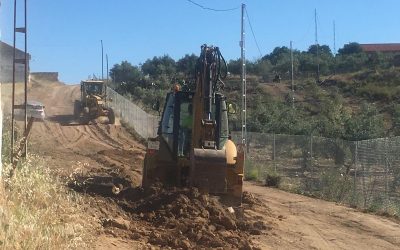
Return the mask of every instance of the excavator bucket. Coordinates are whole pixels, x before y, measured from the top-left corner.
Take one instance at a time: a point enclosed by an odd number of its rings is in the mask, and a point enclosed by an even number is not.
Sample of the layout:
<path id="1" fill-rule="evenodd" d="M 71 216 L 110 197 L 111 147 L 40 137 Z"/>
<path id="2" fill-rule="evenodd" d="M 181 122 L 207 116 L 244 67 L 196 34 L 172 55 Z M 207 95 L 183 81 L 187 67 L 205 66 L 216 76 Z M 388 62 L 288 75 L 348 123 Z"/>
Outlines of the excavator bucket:
<path id="1" fill-rule="evenodd" d="M 227 189 L 226 173 L 227 165 L 225 150 L 210 149 L 206 149 L 194 148 L 191 157 L 191 161 L 190 180 L 191 186 L 197 187 L 202 191 L 215 194 L 222 193 L 226 193 Z"/>

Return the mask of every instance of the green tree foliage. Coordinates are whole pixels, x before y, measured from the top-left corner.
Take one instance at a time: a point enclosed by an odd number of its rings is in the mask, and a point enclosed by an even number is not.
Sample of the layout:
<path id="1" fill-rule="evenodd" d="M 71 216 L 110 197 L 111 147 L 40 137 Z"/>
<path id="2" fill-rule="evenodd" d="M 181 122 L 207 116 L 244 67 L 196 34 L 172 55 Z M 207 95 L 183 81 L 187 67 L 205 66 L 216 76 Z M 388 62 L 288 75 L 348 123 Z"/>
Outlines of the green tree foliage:
<path id="1" fill-rule="evenodd" d="M 290 50 L 288 47 L 284 46 L 280 47 L 276 47 L 271 53 L 267 55 L 262 58 L 264 60 L 268 60 L 274 65 L 276 65 L 279 61 L 284 60 L 289 56 L 290 58 Z"/>
<path id="2" fill-rule="evenodd" d="M 315 117 L 313 129 L 312 133 L 332 138 L 343 138 L 345 134 L 346 127 L 348 123 L 351 118 L 349 111 L 343 106 L 343 100 L 337 96 L 333 98 L 326 98 L 321 101 L 320 110 L 319 114 Z"/>
<path id="3" fill-rule="evenodd" d="M 122 94 L 131 93 L 133 93 L 136 86 L 142 83 L 142 77 L 143 77 L 142 73 L 139 68 L 126 61 L 123 61 L 119 64 L 115 64 L 112 69 L 111 67 L 110 74 L 111 78 L 116 86 L 116 90 Z"/>
<path id="4" fill-rule="evenodd" d="M 358 114 L 352 117 L 349 121 L 347 128 L 346 135 L 346 139 L 353 140 L 363 140 L 372 138 L 376 138 L 384 136 L 384 129 L 383 118 L 381 114 L 380 114 L 375 106 L 367 103 L 363 103 L 361 110 Z"/>
<path id="5" fill-rule="evenodd" d="M 317 64 L 316 55 L 317 45 L 312 45 L 305 51 L 293 50 L 294 68 L 298 98 L 298 102 L 293 109 L 290 94 L 283 98 L 279 92 L 286 91 L 282 86 L 263 86 L 264 82 L 270 82 L 276 74 L 282 75 L 282 82 L 290 78 L 291 64 L 290 48 L 284 47 L 277 47 L 270 53 L 258 60 L 246 62 L 247 73 L 252 76 L 248 83 L 248 93 L 249 97 L 248 108 L 248 127 L 249 131 L 270 133 L 319 135 L 327 137 L 354 140 L 358 140 L 384 136 L 385 132 L 384 125 L 389 128 L 392 124 L 391 134 L 400 135 L 400 110 L 399 105 L 400 97 L 399 69 L 393 66 L 400 63 L 400 56 L 378 53 L 363 53 L 358 43 L 350 43 L 341 48 L 338 55 L 333 55 L 328 45 L 319 45 L 318 49 L 321 78 L 328 79 L 334 72 L 341 73 L 352 73 L 325 82 L 324 85 L 317 84 L 313 78 L 316 74 Z M 198 57 L 193 54 L 187 54 L 177 61 L 166 55 L 146 60 L 140 67 L 134 66 L 126 61 L 114 65 L 110 72 L 117 91 L 150 108 L 156 99 L 163 103 L 163 99 L 173 83 L 193 78 Z M 392 120 L 385 124 L 382 116 L 374 105 L 363 104 L 360 110 L 356 112 L 345 106 L 346 102 L 342 96 L 350 97 L 355 95 L 362 99 L 377 102 L 383 101 L 394 102 L 393 106 L 388 106 L 384 112 L 391 112 Z M 230 100 L 239 99 L 242 83 L 236 76 L 226 80 L 226 93 Z M 233 59 L 228 62 L 228 71 L 234 75 L 240 75 L 242 66 L 241 59 Z M 231 128 L 240 129 L 240 114 L 231 123 Z M 278 92 L 277 96 L 271 96 L 265 93 L 271 89 Z"/>
<path id="6" fill-rule="evenodd" d="M 177 71 L 181 73 L 186 77 L 194 77 L 196 65 L 199 57 L 194 54 L 188 55 L 190 54 L 186 54 L 186 55 L 177 61 L 176 65 Z"/>
<path id="7" fill-rule="evenodd" d="M 242 71 L 242 63 L 240 58 L 235 60 L 230 60 L 227 64 L 228 70 L 231 74 L 238 75 L 240 75 Z M 257 74 L 258 64 L 257 62 L 252 62 L 248 60 L 246 60 L 246 69 L 247 73 L 252 74 Z"/>
<path id="8" fill-rule="evenodd" d="M 268 133 L 297 134 L 307 134 L 310 129 L 310 123 L 304 120 L 304 114 L 302 111 L 294 109 L 291 106 L 284 103 L 272 100 L 270 97 L 264 97 L 258 96 L 252 103 L 249 114 L 248 125 L 248 129 L 251 131 L 256 131 Z"/>
<path id="9" fill-rule="evenodd" d="M 307 52 L 314 55 L 317 55 L 317 50 L 318 52 L 318 54 L 322 56 L 324 55 L 327 56 L 332 57 L 333 55 L 331 51 L 331 50 L 328 45 L 311 45 L 308 50 Z"/>
<path id="10" fill-rule="evenodd" d="M 121 64 L 115 64 L 112 69 L 111 67 L 110 74 L 111 77 L 114 82 L 125 82 L 130 83 L 137 82 L 142 78 L 142 74 L 140 70 L 137 66 L 134 66 L 130 63 L 126 61 L 122 61 Z"/>
<path id="11" fill-rule="evenodd" d="M 340 55 L 344 55 L 357 54 L 362 52 L 362 49 L 359 43 L 354 42 L 350 42 L 352 43 L 346 44 L 345 43 L 344 47 L 338 50 L 338 54 Z"/>
<path id="12" fill-rule="evenodd" d="M 366 66 L 368 61 L 368 57 L 365 53 L 361 52 L 361 53 L 344 54 L 340 54 L 337 56 L 336 63 L 336 67 L 337 71 L 342 73 L 353 72 L 359 71 Z"/>
<path id="13" fill-rule="evenodd" d="M 151 78 L 156 79 L 162 78 L 171 79 L 171 76 L 174 76 L 176 72 L 176 63 L 174 59 L 167 55 L 163 55 L 165 56 L 156 57 L 156 56 L 151 59 L 146 60 L 146 62 L 142 64 L 141 68 L 144 74 L 145 75 L 149 75 Z"/>

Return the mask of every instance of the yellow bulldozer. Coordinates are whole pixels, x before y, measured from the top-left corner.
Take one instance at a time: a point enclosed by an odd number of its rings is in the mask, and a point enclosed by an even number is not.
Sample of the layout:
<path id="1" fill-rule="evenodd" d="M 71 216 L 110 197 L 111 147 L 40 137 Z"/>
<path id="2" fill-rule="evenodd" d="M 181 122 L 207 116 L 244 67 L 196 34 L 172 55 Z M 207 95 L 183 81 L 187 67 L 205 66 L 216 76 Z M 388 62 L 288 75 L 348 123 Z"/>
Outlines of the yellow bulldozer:
<path id="1" fill-rule="evenodd" d="M 222 80 L 227 74 L 226 63 L 222 56 L 218 47 L 203 45 L 201 49 L 201 53 L 196 66 L 196 82 L 194 90 L 187 89 L 183 90 L 177 85 L 167 94 L 158 131 L 158 136 L 154 138 L 149 138 L 144 163 L 142 185 L 145 189 L 160 181 L 164 186 L 195 187 L 204 192 L 217 195 L 231 204 L 241 204 L 244 158 L 244 148 L 240 145 L 236 146 L 230 138 L 228 128 L 228 113 L 235 113 L 235 105 L 226 101 L 226 97 L 220 92 L 224 84 Z"/>
<path id="2" fill-rule="evenodd" d="M 81 98 L 79 108 L 80 118 L 82 122 L 86 124 L 92 121 L 97 120 L 97 122 L 104 123 L 115 124 L 115 117 L 114 113 L 112 109 L 106 106 L 106 102 L 111 100 L 107 100 L 106 89 L 105 83 L 103 81 L 95 80 L 85 80 L 87 81 L 82 81 L 80 86 L 81 90 Z"/>

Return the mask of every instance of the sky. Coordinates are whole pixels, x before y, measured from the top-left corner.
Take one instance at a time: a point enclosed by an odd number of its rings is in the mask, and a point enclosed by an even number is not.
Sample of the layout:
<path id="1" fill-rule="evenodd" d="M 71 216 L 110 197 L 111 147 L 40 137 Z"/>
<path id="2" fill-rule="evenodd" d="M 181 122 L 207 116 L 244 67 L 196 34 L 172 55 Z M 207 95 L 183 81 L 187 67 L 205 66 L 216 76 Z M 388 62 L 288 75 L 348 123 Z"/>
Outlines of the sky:
<path id="1" fill-rule="evenodd" d="M 138 65 L 155 56 L 168 55 L 177 60 L 190 53 L 200 54 L 200 45 L 205 44 L 218 46 L 226 60 L 240 58 L 240 35 L 241 11 L 240 6 L 244 2 L 249 17 L 245 24 L 246 35 L 246 59 L 255 60 L 268 53 L 278 46 L 289 46 L 291 40 L 295 49 L 306 50 L 315 40 L 314 10 L 317 9 L 318 43 L 329 45 L 334 50 L 333 21 L 336 27 L 336 51 L 348 42 L 371 43 L 393 43 L 400 42 L 400 16 L 397 12 L 400 8 L 400 1 L 396 0 L 241 0 L 144 0 L 28 0 L 28 50 L 32 57 L 31 64 L 31 72 L 52 71 L 59 72 L 60 80 L 67 83 L 78 83 L 92 75 L 101 76 L 101 39 L 104 46 L 104 54 L 108 55 L 110 68 L 115 64 L 125 60 Z M 0 18 L 1 40 L 9 44 L 13 44 L 13 0 L 0 0 Z M 17 0 L 18 26 L 23 25 L 23 0 Z M 213 9 L 234 9 L 229 11 L 214 11 L 204 9 L 191 2 Z M 17 47 L 23 48 L 23 36 L 17 35 Z M 253 28 L 255 40 L 251 31 L 248 20 Z M 258 42 L 260 52 L 254 42 Z"/>

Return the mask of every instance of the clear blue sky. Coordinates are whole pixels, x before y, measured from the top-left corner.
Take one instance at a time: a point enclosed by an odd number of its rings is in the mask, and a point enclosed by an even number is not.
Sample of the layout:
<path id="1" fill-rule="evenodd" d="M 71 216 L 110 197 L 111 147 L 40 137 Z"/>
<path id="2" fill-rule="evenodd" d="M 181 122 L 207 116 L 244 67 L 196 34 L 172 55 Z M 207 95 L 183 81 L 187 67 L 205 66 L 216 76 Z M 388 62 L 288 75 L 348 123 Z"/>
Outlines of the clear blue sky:
<path id="1" fill-rule="evenodd" d="M 76 83 L 92 74 L 101 75 L 101 59 L 100 40 L 103 40 L 105 53 L 109 55 L 110 68 L 116 63 L 126 60 L 137 65 L 152 57 L 167 54 L 176 60 L 189 53 L 199 54 L 201 44 L 205 43 L 219 46 L 224 56 L 228 59 L 240 58 L 240 9 L 228 12 L 215 12 L 202 9 L 186 0 L 41 0 L 28 0 L 29 10 L 29 34 L 28 49 L 32 56 L 31 71 L 58 71 L 63 82 Z M 222 9 L 239 7 L 242 2 L 246 4 L 251 23 L 263 55 L 269 53 L 277 46 L 289 45 L 289 40 L 293 41 L 294 48 L 304 50 L 314 43 L 314 8 L 318 13 L 318 39 L 320 44 L 328 44 L 333 50 L 333 19 L 336 23 L 336 49 L 341 48 L 346 43 L 354 41 L 361 43 L 377 43 L 400 42 L 400 1 L 395 0 L 243 0 L 193 0 L 198 3 L 209 8 Z M 0 0 L 2 4 L 0 8 L 0 25 L 3 41 L 12 44 L 12 24 L 13 0 Z M 260 57 L 248 24 L 246 22 L 246 36 L 247 58 L 253 60 Z M 21 6 L 18 11 L 23 14 Z"/>

